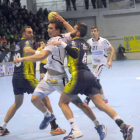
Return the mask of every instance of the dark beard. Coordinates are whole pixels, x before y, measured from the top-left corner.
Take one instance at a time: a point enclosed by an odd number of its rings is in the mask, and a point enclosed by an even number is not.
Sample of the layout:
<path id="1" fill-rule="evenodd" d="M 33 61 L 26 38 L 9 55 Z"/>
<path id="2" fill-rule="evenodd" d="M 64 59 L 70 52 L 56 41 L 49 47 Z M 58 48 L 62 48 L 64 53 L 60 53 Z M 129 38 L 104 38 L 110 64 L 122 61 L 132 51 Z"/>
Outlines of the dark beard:
<path id="1" fill-rule="evenodd" d="M 76 37 L 76 33 L 74 34 L 70 34 L 72 38 Z"/>

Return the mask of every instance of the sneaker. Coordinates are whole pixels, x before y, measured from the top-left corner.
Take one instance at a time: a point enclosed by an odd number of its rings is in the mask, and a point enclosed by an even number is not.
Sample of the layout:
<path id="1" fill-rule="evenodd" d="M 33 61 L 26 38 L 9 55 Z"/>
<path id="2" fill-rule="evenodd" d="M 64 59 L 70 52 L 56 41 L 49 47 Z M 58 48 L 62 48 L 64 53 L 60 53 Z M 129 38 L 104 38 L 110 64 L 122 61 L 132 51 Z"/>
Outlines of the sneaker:
<path id="1" fill-rule="evenodd" d="M 103 101 L 107 104 L 108 103 L 108 99 L 103 99 Z"/>
<path id="2" fill-rule="evenodd" d="M 50 134 L 55 135 L 65 134 L 66 132 L 66 130 L 62 129 L 59 127 L 58 127 L 54 130 L 53 128 L 50 132 Z"/>
<path id="3" fill-rule="evenodd" d="M 0 134 L 5 135 L 11 134 L 10 133 L 8 130 L 9 129 L 3 129 L 1 126 L 0 128 Z"/>
<path id="4" fill-rule="evenodd" d="M 90 99 L 91 98 L 87 97 L 86 98 L 84 101 L 84 104 L 85 102 L 88 106 L 89 105 Z"/>
<path id="5" fill-rule="evenodd" d="M 46 128 L 49 124 L 49 123 L 55 119 L 55 116 L 53 114 L 49 117 L 47 117 L 45 116 L 43 121 L 41 123 L 39 128 L 42 130 Z"/>
<path id="6" fill-rule="evenodd" d="M 107 127 L 103 125 L 99 125 L 96 127 L 95 128 L 97 131 L 100 137 L 100 140 L 104 140 L 105 136 L 106 138 L 107 132 Z"/>
<path id="7" fill-rule="evenodd" d="M 126 125 L 126 127 L 122 130 L 121 131 L 123 134 L 124 140 L 132 140 L 132 133 L 134 128 L 132 126 L 128 125 Z"/>
<path id="8" fill-rule="evenodd" d="M 72 140 L 76 138 L 79 138 L 83 136 L 81 131 L 79 130 L 80 131 L 75 131 L 72 129 L 68 136 L 64 137 L 63 140 Z"/>

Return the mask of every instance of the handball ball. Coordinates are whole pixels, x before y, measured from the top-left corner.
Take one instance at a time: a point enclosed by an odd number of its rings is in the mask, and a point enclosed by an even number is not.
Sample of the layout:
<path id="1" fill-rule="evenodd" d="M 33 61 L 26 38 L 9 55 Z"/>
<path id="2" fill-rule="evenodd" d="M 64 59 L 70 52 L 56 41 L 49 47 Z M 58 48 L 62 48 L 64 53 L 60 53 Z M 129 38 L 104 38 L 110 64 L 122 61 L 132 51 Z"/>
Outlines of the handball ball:
<path id="1" fill-rule="evenodd" d="M 56 12 L 50 12 L 48 16 L 48 19 L 49 21 L 54 19 L 53 15 L 56 15 L 58 13 Z"/>

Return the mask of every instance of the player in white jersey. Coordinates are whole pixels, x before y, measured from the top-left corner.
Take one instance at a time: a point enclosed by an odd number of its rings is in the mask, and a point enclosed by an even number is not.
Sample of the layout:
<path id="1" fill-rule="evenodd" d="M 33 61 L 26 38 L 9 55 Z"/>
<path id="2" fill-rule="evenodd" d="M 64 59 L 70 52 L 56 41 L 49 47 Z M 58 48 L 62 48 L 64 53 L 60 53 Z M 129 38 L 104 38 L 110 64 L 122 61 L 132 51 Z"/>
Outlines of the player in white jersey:
<path id="1" fill-rule="evenodd" d="M 100 77 L 102 72 L 105 66 L 106 67 L 107 65 L 107 61 L 108 61 L 108 68 L 112 67 L 112 62 L 115 51 L 114 49 L 108 40 L 104 38 L 100 37 L 99 36 L 99 32 L 98 28 L 93 26 L 91 29 L 91 36 L 93 37 L 88 40 L 87 39 L 87 43 L 91 46 L 92 60 L 93 73 L 100 83 Z M 105 96 L 104 91 L 103 93 L 103 88 L 101 88 L 102 97 L 105 103 L 108 103 L 108 99 Z M 87 98 L 83 101 L 88 104 L 90 100 L 90 98 L 89 97 L 85 97 Z M 112 51 L 111 52 L 110 56 L 109 61 L 108 60 L 107 49 L 108 50 Z"/>
<path id="2" fill-rule="evenodd" d="M 42 101 L 42 99 L 50 94 L 55 90 L 61 93 L 64 87 L 68 80 L 67 75 L 64 69 L 64 63 L 65 49 L 68 53 L 71 48 L 66 48 L 58 47 L 61 45 L 50 45 L 48 44 L 41 53 L 37 51 L 38 54 L 34 55 L 30 57 L 30 56 L 26 58 L 25 57 L 16 59 L 14 62 L 33 61 L 37 61 L 42 60 L 47 57 L 47 65 L 46 63 L 47 72 L 43 80 L 39 83 L 34 92 L 32 97 L 32 101 L 35 106 L 42 112 L 43 112 L 45 116 L 40 126 L 40 129 L 44 129 L 48 126 L 49 122 L 55 119 L 55 117 L 45 106 Z M 73 103 L 78 107 L 92 120 L 95 125 L 96 130 L 98 131 L 99 135 L 102 140 L 106 135 L 106 131 L 107 131 L 105 126 L 100 124 L 91 110 L 88 105 L 84 104 L 78 96 L 75 97 L 72 102 Z M 60 34 L 61 31 L 63 26 L 62 27 L 62 22 L 58 21 L 50 21 L 49 25 L 48 26 L 48 33 L 50 37 L 52 37 L 48 42 L 55 40 L 56 41 L 60 40 L 65 42 L 68 43 L 68 41 L 72 39 L 70 35 L 70 33 L 64 34 Z M 66 131 L 59 128 L 55 130 L 57 131 L 51 131 L 51 134 L 56 134 L 61 133 L 59 134 L 64 134 Z M 71 26 L 64 22 L 64 24 L 67 28 L 68 31 L 74 30 Z"/>

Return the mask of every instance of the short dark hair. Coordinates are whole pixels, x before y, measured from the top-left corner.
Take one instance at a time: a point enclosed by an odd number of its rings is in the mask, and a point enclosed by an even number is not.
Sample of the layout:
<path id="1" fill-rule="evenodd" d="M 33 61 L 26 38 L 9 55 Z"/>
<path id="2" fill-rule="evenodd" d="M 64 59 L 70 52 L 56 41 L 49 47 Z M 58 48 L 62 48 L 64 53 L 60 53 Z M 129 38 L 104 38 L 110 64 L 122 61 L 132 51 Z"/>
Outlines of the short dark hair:
<path id="1" fill-rule="evenodd" d="M 54 20 L 56 19 L 49 21 L 49 24 L 55 24 L 55 28 L 56 30 L 59 29 L 61 34 L 64 27 L 63 22 L 62 22 L 58 20 Z"/>
<path id="2" fill-rule="evenodd" d="M 24 26 L 21 30 L 21 32 L 20 30 L 21 36 L 26 30 L 26 28 L 31 28 L 31 26 Z"/>
<path id="3" fill-rule="evenodd" d="M 91 29 L 97 29 L 97 31 L 99 31 L 98 27 L 94 26 L 92 26 Z"/>
<path id="4" fill-rule="evenodd" d="M 43 42 L 46 43 L 45 39 L 40 39 L 39 42 Z"/>
<path id="5" fill-rule="evenodd" d="M 80 33 L 80 37 L 84 37 L 87 33 L 88 28 L 86 24 L 80 22 L 76 24 L 78 26 L 77 29 Z"/>

